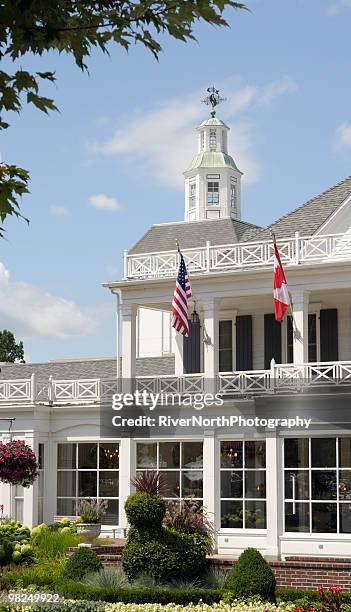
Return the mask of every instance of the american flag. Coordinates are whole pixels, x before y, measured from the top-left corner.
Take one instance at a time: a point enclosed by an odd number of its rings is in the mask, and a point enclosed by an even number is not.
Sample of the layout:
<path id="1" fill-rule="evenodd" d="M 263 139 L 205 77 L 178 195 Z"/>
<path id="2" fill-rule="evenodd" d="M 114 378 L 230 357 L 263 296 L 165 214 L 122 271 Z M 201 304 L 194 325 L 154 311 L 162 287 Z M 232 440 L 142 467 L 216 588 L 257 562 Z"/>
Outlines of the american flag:
<path id="1" fill-rule="evenodd" d="M 191 287 L 186 268 L 183 256 L 180 252 L 180 260 L 178 274 L 172 302 L 172 327 L 174 327 L 176 331 L 186 337 L 190 336 L 189 335 L 188 310 L 188 300 L 192 298 Z"/>

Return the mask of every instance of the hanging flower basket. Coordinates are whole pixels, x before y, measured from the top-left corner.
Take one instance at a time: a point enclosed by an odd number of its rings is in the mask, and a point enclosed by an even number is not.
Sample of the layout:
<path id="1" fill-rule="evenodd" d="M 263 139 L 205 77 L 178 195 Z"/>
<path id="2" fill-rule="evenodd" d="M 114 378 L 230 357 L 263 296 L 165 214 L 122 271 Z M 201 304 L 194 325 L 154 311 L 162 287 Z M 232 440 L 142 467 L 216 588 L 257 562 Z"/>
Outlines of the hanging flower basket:
<path id="1" fill-rule="evenodd" d="M 0 443 L 0 481 L 14 485 L 20 485 L 28 487 L 33 484 L 38 475 L 38 467 L 36 457 L 32 449 L 21 440 L 16 440 L 5 443 Z"/>

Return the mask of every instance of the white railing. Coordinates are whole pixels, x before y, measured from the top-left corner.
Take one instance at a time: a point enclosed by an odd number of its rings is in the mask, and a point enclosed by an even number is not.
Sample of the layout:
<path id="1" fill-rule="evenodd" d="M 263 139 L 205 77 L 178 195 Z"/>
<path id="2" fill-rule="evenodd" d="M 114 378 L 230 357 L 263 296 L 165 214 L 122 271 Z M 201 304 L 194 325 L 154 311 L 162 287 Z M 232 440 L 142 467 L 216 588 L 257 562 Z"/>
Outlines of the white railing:
<path id="1" fill-rule="evenodd" d="M 191 374 L 180 376 L 170 376 L 166 375 L 160 376 L 141 376 L 136 378 L 136 389 L 140 391 L 146 391 L 149 393 L 187 394 L 200 393 L 204 391 L 204 374 Z"/>
<path id="2" fill-rule="evenodd" d="M 271 240 L 221 245 L 212 245 L 208 242 L 204 247 L 183 250 L 188 272 L 197 274 L 213 272 L 264 268 L 273 264 L 273 245 Z M 348 233 L 324 235 L 300 236 L 298 232 L 293 237 L 277 240 L 280 254 L 282 261 L 285 265 L 299 265 L 351 260 L 351 237 Z M 162 278 L 175 276 L 178 265 L 177 250 L 159 252 L 152 252 L 144 254 L 129 254 L 125 251 L 124 271 L 125 279 L 143 279 Z"/>
<path id="3" fill-rule="evenodd" d="M 117 378 L 109 379 L 54 380 L 51 376 L 47 382 L 41 382 L 36 380 L 36 376 L 32 375 L 31 379 L 0 381 L 0 406 L 6 404 L 21 404 L 26 403 L 53 404 L 57 405 L 73 403 L 81 404 L 94 403 L 101 401 L 111 401 L 112 395 L 120 390 L 120 382 Z"/>
<path id="4" fill-rule="evenodd" d="M 218 373 L 218 392 L 227 395 L 243 396 L 272 394 L 286 392 L 302 391 L 311 388 L 317 389 L 322 387 L 351 386 L 351 361 L 335 362 L 321 362 L 301 364 L 275 364 L 273 359 L 271 369 L 241 372 Z"/>

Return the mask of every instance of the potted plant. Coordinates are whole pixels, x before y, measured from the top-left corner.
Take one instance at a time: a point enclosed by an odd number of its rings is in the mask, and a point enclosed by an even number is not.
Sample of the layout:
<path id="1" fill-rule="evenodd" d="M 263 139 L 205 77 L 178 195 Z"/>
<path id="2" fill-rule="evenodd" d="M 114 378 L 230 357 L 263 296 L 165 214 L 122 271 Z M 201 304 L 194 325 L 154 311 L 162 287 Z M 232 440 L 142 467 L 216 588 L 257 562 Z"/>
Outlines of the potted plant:
<path id="1" fill-rule="evenodd" d="M 85 542 L 91 544 L 94 539 L 98 538 L 101 532 L 101 520 L 106 513 L 108 501 L 106 500 L 98 500 L 89 498 L 87 499 L 78 500 L 76 506 L 76 511 L 80 518 L 80 520 L 77 524 L 77 533 L 82 536 Z"/>

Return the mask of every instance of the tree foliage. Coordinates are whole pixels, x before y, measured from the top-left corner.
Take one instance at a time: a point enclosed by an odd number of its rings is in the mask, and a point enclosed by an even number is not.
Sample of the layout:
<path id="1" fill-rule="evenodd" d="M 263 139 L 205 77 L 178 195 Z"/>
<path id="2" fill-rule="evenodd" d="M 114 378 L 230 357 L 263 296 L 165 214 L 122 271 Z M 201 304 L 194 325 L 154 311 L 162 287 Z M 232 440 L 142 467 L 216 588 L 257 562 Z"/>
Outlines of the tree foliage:
<path id="1" fill-rule="evenodd" d="M 6 362 L 13 363 L 17 360 L 23 361 L 24 357 L 24 351 L 23 342 L 16 343 L 14 335 L 11 331 L 5 329 L 2 331 L 0 331 L 0 362 Z"/>
<path id="2" fill-rule="evenodd" d="M 196 22 L 201 20 L 216 26 L 228 26 L 223 14 L 226 8 L 246 9 L 244 4 L 230 0 L 140 0 L 0 0 L 0 59 L 11 59 L 16 65 L 26 54 L 42 55 L 46 52 L 56 51 L 70 55 L 80 69 L 87 70 L 87 59 L 95 47 L 108 54 L 111 43 L 128 50 L 132 43 L 140 43 L 157 58 L 161 50 L 160 36 L 166 34 L 183 42 L 194 38 L 193 29 Z M 37 72 L 33 74 L 20 69 L 10 74 L 0 69 L 0 130 L 8 128 L 7 116 L 10 111 L 20 113 L 23 103 L 29 103 L 46 113 L 57 109 L 53 100 L 41 95 L 40 86 L 44 81 L 55 82 L 55 72 Z M 13 165 L 2 164 L 0 178 L 0 218 L 1 224 L 10 215 L 20 216 L 20 197 L 28 191 L 29 176 L 26 171 Z M 0 226 L 0 236 L 4 231 Z"/>

